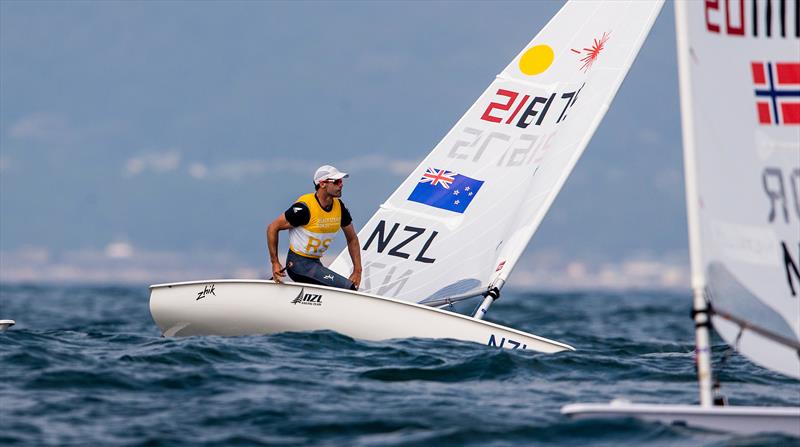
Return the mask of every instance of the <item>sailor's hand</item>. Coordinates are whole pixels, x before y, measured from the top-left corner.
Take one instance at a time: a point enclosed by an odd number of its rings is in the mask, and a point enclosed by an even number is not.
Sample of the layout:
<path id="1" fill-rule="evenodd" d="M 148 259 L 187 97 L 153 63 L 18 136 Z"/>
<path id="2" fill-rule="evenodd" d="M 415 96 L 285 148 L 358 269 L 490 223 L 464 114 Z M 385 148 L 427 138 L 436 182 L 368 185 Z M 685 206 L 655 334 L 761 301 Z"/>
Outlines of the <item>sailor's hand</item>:
<path id="1" fill-rule="evenodd" d="M 358 290 L 361 280 L 361 271 L 355 271 L 350 275 L 349 279 L 354 285 L 356 290 Z"/>
<path id="2" fill-rule="evenodd" d="M 276 262 L 272 262 L 272 271 L 273 275 L 272 279 L 277 283 L 282 283 L 281 278 L 285 276 L 285 269 L 284 269 L 279 261 L 274 261 Z"/>

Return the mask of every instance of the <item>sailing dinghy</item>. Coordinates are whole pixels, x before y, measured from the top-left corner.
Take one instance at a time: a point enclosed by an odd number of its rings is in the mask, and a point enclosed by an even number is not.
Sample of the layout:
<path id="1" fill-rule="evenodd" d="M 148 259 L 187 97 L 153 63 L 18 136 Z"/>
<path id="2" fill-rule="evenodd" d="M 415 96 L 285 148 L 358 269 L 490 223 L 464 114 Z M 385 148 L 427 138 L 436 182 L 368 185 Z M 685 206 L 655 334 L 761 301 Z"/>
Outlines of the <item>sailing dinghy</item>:
<path id="1" fill-rule="evenodd" d="M 569 1 L 532 41 L 507 66 L 432 151 L 368 221 L 359 234 L 363 262 L 362 289 L 358 292 L 304 284 L 245 280 L 211 280 L 151 286 L 150 309 L 155 321 L 165 336 L 262 334 L 289 331 L 333 330 L 359 339 L 376 340 L 411 337 L 450 338 L 505 348 L 553 352 L 574 349 L 567 345 L 482 320 L 490 305 L 496 300 L 522 253 L 597 128 L 662 7 L 662 1 Z M 454 302 L 475 297 L 483 298 L 472 317 L 440 309 Z M 345 250 L 329 267 L 347 277 L 352 268 Z"/>
<path id="2" fill-rule="evenodd" d="M 701 405 L 648 405 L 616 401 L 609 404 L 576 404 L 564 406 L 561 412 L 574 418 L 603 417 L 627 417 L 741 433 L 780 432 L 800 437 L 800 408 L 736 406 L 720 405 L 725 399 L 715 395 L 710 358 L 709 327 L 713 327 L 728 344 L 760 366 L 800 380 L 800 168 L 800 6 L 796 1 L 787 21 L 770 12 L 770 2 L 728 2 L 715 4 L 679 1 L 675 3 L 683 135 L 687 209 L 690 245 L 697 368 Z M 800 395 L 800 384 L 794 386 L 795 396 Z"/>

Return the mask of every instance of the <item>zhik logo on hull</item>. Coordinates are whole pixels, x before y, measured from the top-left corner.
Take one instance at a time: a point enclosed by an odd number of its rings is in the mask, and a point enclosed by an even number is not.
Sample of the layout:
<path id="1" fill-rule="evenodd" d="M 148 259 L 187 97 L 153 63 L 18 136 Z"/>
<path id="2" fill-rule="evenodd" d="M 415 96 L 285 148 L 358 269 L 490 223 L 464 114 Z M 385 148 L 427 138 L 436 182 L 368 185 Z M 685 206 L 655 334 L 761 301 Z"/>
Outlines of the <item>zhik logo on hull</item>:
<path id="1" fill-rule="evenodd" d="M 297 297 L 290 302 L 293 304 L 300 304 L 316 306 L 322 306 L 322 294 L 317 294 L 305 293 L 302 287 Z"/>
<path id="2" fill-rule="evenodd" d="M 203 290 L 197 293 L 196 301 L 201 299 L 204 298 L 209 295 L 213 295 L 216 296 L 215 291 L 215 284 L 209 285 L 211 286 L 206 285 Z"/>

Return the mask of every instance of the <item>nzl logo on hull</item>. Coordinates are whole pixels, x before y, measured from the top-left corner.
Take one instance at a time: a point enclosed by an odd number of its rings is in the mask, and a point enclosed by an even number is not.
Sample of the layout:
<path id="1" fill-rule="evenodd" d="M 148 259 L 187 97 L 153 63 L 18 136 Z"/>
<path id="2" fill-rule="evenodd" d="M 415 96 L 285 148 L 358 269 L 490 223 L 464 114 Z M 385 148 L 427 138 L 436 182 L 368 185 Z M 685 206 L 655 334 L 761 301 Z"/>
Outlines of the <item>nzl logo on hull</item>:
<path id="1" fill-rule="evenodd" d="M 297 296 L 297 297 L 292 300 L 290 304 L 299 304 L 315 306 L 322 306 L 322 294 L 317 294 L 305 293 L 302 287 L 301 290 Z"/>
<path id="2" fill-rule="evenodd" d="M 204 298 L 209 295 L 213 295 L 216 296 L 215 291 L 215 284 L 211 284 L 213 285 L 206 285 L 203 290 L 197 293 L 196 301 L 201 299 Z"/>
<path id="3" fill-rule="evenodd" d="M 487 344 L 488 346 L 501 348 L 505 347 L 507 342 L 509 346 L 507 348 L 512 350 L 517 349 L 527 349 L 527 345 L 504 337 L 500 337 L 500 341 L 498 342 L 494 334 L 491 334 Z"/>

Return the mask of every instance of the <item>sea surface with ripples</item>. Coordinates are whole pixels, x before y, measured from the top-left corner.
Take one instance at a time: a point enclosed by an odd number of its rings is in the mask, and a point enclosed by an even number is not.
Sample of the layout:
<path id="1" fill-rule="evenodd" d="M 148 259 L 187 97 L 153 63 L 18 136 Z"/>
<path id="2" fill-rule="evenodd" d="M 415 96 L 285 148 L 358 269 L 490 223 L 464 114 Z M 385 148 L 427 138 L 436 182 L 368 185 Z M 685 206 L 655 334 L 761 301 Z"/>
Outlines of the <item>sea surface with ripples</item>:
<path id="1" fill-rule="evenodd" d="M 18 324 L 0 335 L 0 445 L 163 446 L 300 445 L 371 446 L 414 445 L 526 446 L 547 445 L 585 446 L 798 445 L 800 440 L 772 434 L 744 436 L 627 420 L 609 421 L 572 421 L 559 414 L 562 405 L 578 402 L 607 402 L 618 397 L 642 403 L 697 403 L 693 355 L 693 329 L 688 292 L 612 292 L 542 293 L 509 290 L 491 309 L 486 319 L 576 346 L 577 352 L 547 354 L 493 349 L 477 344 L 448 340 L 408 339 L 369 343 L 329 331 L 240 337 L 163 338 L 149 315 L 147 286 L 40 286 L 4 284 L 0 286 L 0 318 L 14 318 Z M 800 383 L 750 363 L 715 337 L 715 364 L 731 405 L 800 406 Z"/>

